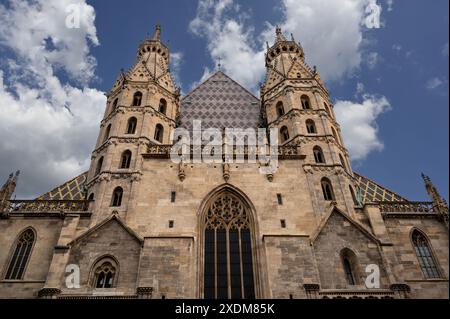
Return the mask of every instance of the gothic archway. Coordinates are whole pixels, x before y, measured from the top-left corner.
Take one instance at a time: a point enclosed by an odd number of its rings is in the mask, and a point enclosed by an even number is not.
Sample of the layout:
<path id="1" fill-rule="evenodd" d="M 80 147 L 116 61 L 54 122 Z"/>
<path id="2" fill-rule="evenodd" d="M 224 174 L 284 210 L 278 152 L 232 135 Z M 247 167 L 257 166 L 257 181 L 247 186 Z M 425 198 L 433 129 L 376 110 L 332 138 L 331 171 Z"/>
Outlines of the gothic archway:
<path id="1" fill-rule="evenodd" d="M 258 255 L 255 238 L 255 225 L 252 207 L 244 196 L 229 186 L 214 191 L 204 203 L 200 217 L 200 265 L 200 296 L 206 299 L 256 299 L 259 295 Z"/>

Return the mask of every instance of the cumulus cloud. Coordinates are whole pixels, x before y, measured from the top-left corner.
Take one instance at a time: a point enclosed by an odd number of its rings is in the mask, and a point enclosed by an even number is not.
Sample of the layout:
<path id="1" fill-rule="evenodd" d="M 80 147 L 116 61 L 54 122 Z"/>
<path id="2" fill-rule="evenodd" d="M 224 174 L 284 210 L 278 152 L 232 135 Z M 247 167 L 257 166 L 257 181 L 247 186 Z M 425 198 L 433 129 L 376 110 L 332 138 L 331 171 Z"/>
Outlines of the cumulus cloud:
<path id="1" fill-rule="evenodd" d="M 170 59 L 171 73 L 176 84 L 177 83 L 182 83 L 180 76 L 181 66 L 183 62 L 183 57 L 184 57 L 182 52 L 174 52 L 170 54 Z"/>
<path id="2" fill-rule="evenodd" d="M 317 65 L 322 76 L 327 81 L 338 80 L 358 69 L 361 63 L 364 34 L 368 24 L 372 27 L 379 27 L 379 16 L 382 8 L 373 0 L 282 0 L 279 8 L 283 14 L 283 18 L 278 23 L 286 33 L 292 33 L 296 39 L 300 40 L 306 52 L 308 62 L 312 65 Z M 195 35 L 205 38 L 208 43 L 208 50 L 216 65 L 220 56 L 225 71 L 239 82 L 252 89 L 256 89 L 265 72 L 264 65 L 265 41 L 273 43 L 275 26 L 267 22 L 265 30 L 260 34 L 256 34 L 253 27 L 248 25 L 248 14 L 232 0 L 199 0 L 197 14 L 190 24 L 190 29 Z"/>
<path id="3" fill-rule="evenodd" d="M 386 1 L 387 5 L 387 11 L 389 12 L 393 11 L 394 1 L 395 0 L 388 0 Z"/>
<path id="4" fill-rule="evenodd" d="M 439 87 L 444 84 L 444 80 L 443 82 L 440 78 L 437 77 L 435 77 L 433 78 L 428 80 L 426 84 L 426 88 L 430 90 L 433 90 Z"/>
<path id="5" fill-rule="evenodd" d="M 22 173 L 17 190 L 18 196 L 29 198 L 40 194 L 80 173 L 89 166 L 90 156 L 98 131 L 98 124 L 101 118 L 106 100 L 104 93 L 88 87 L 88 83 L 95 78 L 96 61 L 89 53 L 90 45 L 98 45 L 95 26 L 95 10 L 83 0 L 42 0 L 12 1 L 0 6 L 0 46 L 11 53 L 11 59 L 2 61 L 0 68 L 0 134 L 0 178 L 4 179 L 12 170 L 21 169 Z M 74 29 L 67 28 L 65 23 L 67 6 L 75 4 L 79 9 L 80 26 Z"/>
<path id="6" fill-rule="evenodd" d="M 379 116 L 390 109 L 390 102 L 383 96 L 378 96 L 363 94 L 361 102 L 343 101 L 337 101 L 335 104 L 335 112 L 337 119 L 341 125 L 342 133 L 352 160 L 364 160 L 372 151 L 380 151 L 385 147 L 378 135 L 378 126 L 376 121 Z"/>

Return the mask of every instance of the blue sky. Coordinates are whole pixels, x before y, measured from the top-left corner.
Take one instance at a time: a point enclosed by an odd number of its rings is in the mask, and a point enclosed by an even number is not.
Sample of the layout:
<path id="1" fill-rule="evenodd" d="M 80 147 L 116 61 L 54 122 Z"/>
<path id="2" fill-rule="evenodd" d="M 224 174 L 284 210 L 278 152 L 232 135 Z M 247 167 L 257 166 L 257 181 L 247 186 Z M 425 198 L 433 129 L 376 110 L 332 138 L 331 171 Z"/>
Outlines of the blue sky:
<path id="1" fill-rule="evenodd" d="M 261 57 L 266 40 L 271 41 L 276 23 L 303 44 L 308 62 L 316 64 L 328 87 L 343 129 L 345 141 L 352 154 L 353 169 L 412 200 L 427 200 L 420 173 L 428 174 L 444 196 L 448 199 L 448 147 L 449 143 L 448 46 L 449 2 L 445 0 L 385 0 L 253 0 L 249 1 L 227 0 L 142 1 L 96 0 L 48 0 L 44 6 L 38 6 L 43 0 L 15 1 L 0 0 L 0 72 L 0 108 L 10 115 L 0 117 L 0 133 L 9 140 L 0 142 L 0 178 L 5 179 L 11 171 L 21 168 L 23 172 L 18 189 L 18 196 L 29 197 L 44 192 L 87 168 L 104 106 L 104 93 L 110 89 L 121 68 L 127 69 L 134 63 L 137 46 L 146 35 L 153 32 L 156 23 L 162 23 L 164 41 L 169 41 L 175 62 L 172 68 L 184 93 L 214 70 L 220 55 L 224 71 L 254 92 L 265 73 Z M 57 25 L 64 22 L 65 6 L 73 3 L 81 3 L 84 9 L 81 30 L 64 30 Z M 365 24 L 366 8 L 374 3 L 381 11 L 378 28 L 368 28 Z M 53 39 L 47 47 L 41 48 L 42 39 Z M 19 20 L 20 16 L 28 17 L 33 23 Z M 57 138 L 53 136 L 62 130 L 68 131 Z M 37 30 L 35 38 L 25 36 Z M 62 105 L 68 106 L 72 115 Z"/>

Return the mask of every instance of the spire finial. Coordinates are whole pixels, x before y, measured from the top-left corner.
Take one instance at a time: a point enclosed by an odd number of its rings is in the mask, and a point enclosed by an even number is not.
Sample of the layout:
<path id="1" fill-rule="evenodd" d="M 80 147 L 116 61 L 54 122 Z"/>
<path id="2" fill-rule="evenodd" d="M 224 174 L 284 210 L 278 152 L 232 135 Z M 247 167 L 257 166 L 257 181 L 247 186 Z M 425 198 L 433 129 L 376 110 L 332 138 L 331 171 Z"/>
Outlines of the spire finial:
<path id="1" fill-rule="evenodd" d="M 161 25 L 158 23 L 156 26 L 154 36 L 153 34 L 152 40 L 160 41 L 161 39 Z"/>
<path id="2" fill-rule="evenodd" d="M 283 34 L 280 26 L 278 24 L 276 27 L 276 42 L 281 42 L 286 41 L 286 39 Z"/>
<path id="3" fill-rule="evenodd" d="M 222 60 L 220 56 L 218 59 L 218 63 L 217 67 L 218 65 L 218 69 L 220 72 L 222 67 L 221 60 Z"/>
<path id="4" fill-rule="evenodd" d="M 432 182 L 430 177 L 422 173 L 422 177 L 424 181 L 427 192 L 433 202 L 433 210 L 439 213 L 442 219 L 448 228 L 449 226 L 449 208 L 447 203 L 444 198 L 440 195 L 437 189 Z"/>

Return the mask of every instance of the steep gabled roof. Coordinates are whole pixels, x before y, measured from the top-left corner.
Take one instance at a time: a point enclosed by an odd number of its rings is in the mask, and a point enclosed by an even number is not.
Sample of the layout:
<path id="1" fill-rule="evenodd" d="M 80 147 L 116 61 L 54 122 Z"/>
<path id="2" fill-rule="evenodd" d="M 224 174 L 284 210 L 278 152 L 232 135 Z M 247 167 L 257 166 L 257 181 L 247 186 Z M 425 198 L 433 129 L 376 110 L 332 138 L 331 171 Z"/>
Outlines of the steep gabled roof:
<path id="1" fill-rule="evenodd" d="M 333 207 L 330 211 L 325 217 L 320 224 L 318 228 L 315 233 L 311 236 L 311 243 L 314 243 L 319 236 L 331 217 L 334 215 L 332 214 L 337 214 L 341 216 L 351 224 L 355 227 L 368 238 L 378 244 L 380 243 L 380 241 L 376 236 L 366 229 L 363 225 L 349 217 L 348 215 L 336 207 Z"/>
<path id="2" fill-rule="evenodd" d="M 192 124 L 193 120 L 202 120 L 202 128 L 216 128 L 220 129 L 227 128 L 258 128 L 260 123 L 260 101 L 250 92 L 222 72 L 218 71 L 183 98 L 181 102 L 181 127 L 192 129 Z"/>
<path id="3" fill-rule="evenodd" d="M 87 177 L 87 172 L 85 172 L 65 183 L 42 195 L 37 198 L 39 200 L 81 200 L 85 199 L 85 192 L 84 187 Z"/>
<path id="4" fill-rule="evenodd" d="M 143 238 L 142 238 L 135 232 L 124 223 L 120 217 L 116 214 L 112 214 L 112 215 L 93 227 L 75 239 L 71 241 L 68 245 L 70 246 L 78 242 L 96 232 L 110 222 L 116 222 L 128 233 L 137 241 L 142 245 L 144 242 Z"/>
<path id="5" fill-rule="evenodd" d="M 403 197 L 392 191 L 378 184 L 372 180 L 359 174 L 354 172 L 355 179 L 356 179 L 362 195 L 362 199 L 363 203 L 376 202 L 382 201 L 395 202 L 407 202 L 408 200 L 404 197 Z"/>

